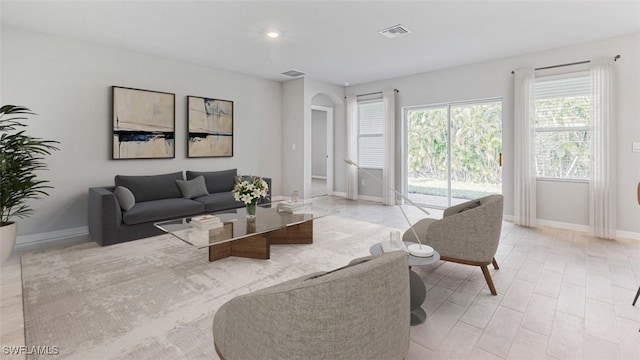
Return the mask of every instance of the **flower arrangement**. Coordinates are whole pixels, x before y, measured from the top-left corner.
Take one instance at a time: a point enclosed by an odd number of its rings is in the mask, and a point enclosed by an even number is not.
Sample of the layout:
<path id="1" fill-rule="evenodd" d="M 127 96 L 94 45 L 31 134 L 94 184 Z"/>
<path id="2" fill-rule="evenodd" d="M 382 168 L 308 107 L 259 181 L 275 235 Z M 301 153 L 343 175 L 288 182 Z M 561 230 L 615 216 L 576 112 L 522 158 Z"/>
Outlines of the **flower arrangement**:
<path id="1" fill-rule="evenodd" d="M 246 178 L 238 177 L 234 188 L 232 192 L 235 200 L 243 202 L 247 205 L 255 205 L 260 198 L 267 198 L 269 188 L 267 182 L 260 177 L 250 177 Z"/>

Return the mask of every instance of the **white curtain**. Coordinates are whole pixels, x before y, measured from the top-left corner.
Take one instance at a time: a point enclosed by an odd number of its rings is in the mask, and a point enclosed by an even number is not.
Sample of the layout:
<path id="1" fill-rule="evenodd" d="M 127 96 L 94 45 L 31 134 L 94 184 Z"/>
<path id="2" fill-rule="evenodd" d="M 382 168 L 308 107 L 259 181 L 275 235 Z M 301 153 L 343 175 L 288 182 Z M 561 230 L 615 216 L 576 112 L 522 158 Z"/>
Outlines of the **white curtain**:
<path id="1" fill-rule="evenodd" d="M 383 179 L 383 204 L 388 205 L 396 205 L 396 194 L 390 189 L 395 189 L 395 91 L 391 90 L 383 91 L 384 138 L 384 156 Z"/>
<path id="2" fill-rule="evenodd" d="M 515 109 L 514 124 L 514 188 L 515 195 L 514 202 L 515 224 L 534 228 L 536 219 L 536 177 L 534 153 L 532 149 L 534 134 L 534 95 L 535 77 L 533 68 L 515 71 L 515 92 L 514 105 Z"/>
<path id="3" fill-rule="evenodd" d="M 358 162 L 357 152 L 358 142 L 358 109 L 356 95 L 349 95 L 347 98 L 347 116 L 346 120 L 347 126 L 347 150 L 346 154 L 348 159 L 354 162 Z M 352 165 L 347 165 L 347 198 L 354 200 L 358 199 L 358 170 L 356 166 Z"/>
<path id="4" fill-rule="evenodd" d="M 614 68 L 612 59 L 591 61 L 591 98 L 592 102 L 591 111 L 592 124 L 591 145 L 590 209 L 590 224 L 592 228 L 592 235 L 607 239 L 614 239 L 616 231 L 616 183 L 615 138 L 616 132 L 615 121 Z"/>

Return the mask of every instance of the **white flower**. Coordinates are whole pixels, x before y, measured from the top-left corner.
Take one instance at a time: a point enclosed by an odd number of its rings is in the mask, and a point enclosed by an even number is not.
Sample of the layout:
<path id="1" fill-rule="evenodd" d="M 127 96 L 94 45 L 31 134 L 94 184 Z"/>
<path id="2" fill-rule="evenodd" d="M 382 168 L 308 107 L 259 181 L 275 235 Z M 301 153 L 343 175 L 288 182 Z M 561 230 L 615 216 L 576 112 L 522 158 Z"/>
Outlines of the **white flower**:
<path id="1" fill-rule="evenodd" d="M 241 201 L 245 203 L 245 204 L 249 204 L 260 198 L 266 198 L 268 194 L 268 186 L 267 182 L 263 179 L 258 177 L 253 177 L 248 180 L 243 180 L 239 176 L 235 185 L 232 191 L 233 196 L 236 201 Z"/>
<path id="2" fill-rule="evenodd" d="M 247 194 L 246 194 L 242 196 L 242 200 L 245 204 L 249 204 L 251 203 L 253 199 L 251 195 Z"/>

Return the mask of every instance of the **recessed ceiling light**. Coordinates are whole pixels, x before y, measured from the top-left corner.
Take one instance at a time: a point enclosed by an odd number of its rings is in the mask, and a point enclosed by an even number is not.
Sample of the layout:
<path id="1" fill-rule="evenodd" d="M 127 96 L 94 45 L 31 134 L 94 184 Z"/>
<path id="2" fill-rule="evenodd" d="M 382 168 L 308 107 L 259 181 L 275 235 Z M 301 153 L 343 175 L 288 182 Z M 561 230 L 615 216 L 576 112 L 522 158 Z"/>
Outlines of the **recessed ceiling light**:
<path id="1" fill-rule="evenodd" d="M 280 33 L 276 31 L 270 31 L 266 33 L 267 37 L 271 38 L 275 38 L 279 37 Z"/>

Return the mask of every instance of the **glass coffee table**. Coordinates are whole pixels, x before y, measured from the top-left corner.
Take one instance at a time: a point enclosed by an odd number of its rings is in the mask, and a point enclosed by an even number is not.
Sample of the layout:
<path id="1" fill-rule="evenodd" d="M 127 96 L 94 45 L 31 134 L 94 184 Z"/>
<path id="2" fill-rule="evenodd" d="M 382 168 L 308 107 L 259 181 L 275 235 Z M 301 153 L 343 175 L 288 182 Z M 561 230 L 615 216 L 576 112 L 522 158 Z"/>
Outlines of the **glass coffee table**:
<path id="1" fill-rule="evenodd" d="M 274 203 L 257 206 L 255 218 L 247 217 L 246 209 L 244 208 L 214 213 L 222 222 L 222 227 L 211 229 L 201 229 L 191 225 L 191 217 L 159 222 L 154 224 L 158 228 L 197 248 L 209 248 L 209 262 L 232 256 L 260 259 L 270 259 L 270 245 L 283 244 L 313 244 L 313 220 L 330 215 L 333 211 L 308 204 L 295 209 L 292 213 L 279 210 Z"/>

